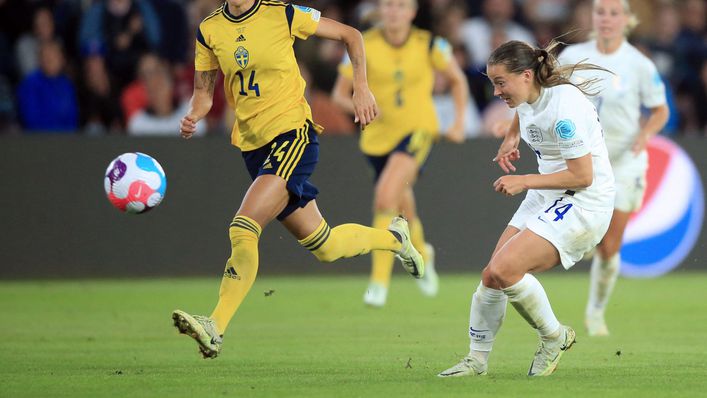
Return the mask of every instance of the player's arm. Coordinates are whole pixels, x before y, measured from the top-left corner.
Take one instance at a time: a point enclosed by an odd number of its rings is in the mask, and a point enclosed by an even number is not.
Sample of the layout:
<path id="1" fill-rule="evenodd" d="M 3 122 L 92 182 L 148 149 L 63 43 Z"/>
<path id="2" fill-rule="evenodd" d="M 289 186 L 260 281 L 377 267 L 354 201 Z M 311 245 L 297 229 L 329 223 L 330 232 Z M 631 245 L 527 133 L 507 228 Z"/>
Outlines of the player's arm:
<path id="1" fill-rule="evenodd" d="M 366 74 L 366 62 L 363 38 L 360 32 L 356 29 L 346 25 L 327 18 L 321 18 L 315 33 L 316 36 L 329 39 L 341 41 L 346 45 L 348 54 L 353 70 L 353 77 L 352 86 L 353 92 L 352 101 L 355 118 L 355 122 L 360 122 L 363 127 L 368 124 L 378 115 L 378 108 L 374 97 L 368 86 Z"/>
<path id="2" fill-rule="evenodd" d="M 355 113 L 352 97 L 353 85 L 353 81 L 347 77 L 339 74 L 336 81 L 331 95 L 333 102 L 345 111 L 351 114 Z"/>
<path id="3" fill-rule="evenodd" d="M 512 122 L 505 134 L 504 139 L 497 153 L 496 157 L 494 157 L 492 161 L 497 162 L 505 173 L 515 172 L 517 168 L 511 163 L 520 159 L 520 154 L 518 147 L 520 140 L 520 131 L 519 118 L 516 111 Z"/>
<path id="4" fill-rule="evenodd" d="M 465 138 L 464 131 L 464 126 L 465 122 L 464 118 L 466 110 L 469 105 L 469 99 L 468 82 L 463 72 L 455 60 L 451 57 L 448 67 L 440 72 L 450 81 L 450 89 L 454 103 L 455 113 L 455 118 L 453 123 L 444 136 L 451 141 L 457 143 L 463 142 Z"/>
<path id="5" fill-rule="evenodd" d="M 586 155 L 573 159 L 566 159 L 567 169 L 555 173 L 547 174 L 511 175 L 502 176 L 494 182 L 494 190 L 509 196 L 515 195 L 529 189 L 580 189 L 585 188 L 591 185 L 593 181 L 593 172 L 592 153 L 587 153 Z"/>
<path id="6" fill-rule="evenodd" d="M 669 119 L 670 113 L 668 106 L 664 104 L 656 107 L 650 108 L 650 115 L 645 124 L 642 128 L 632 148 L 633 152 L 637 155 L 645 149 L 649 140 L 659 132 L 665 125 Z"/>
<path id="7" fill-rule="evenodd" d="M 193 94 L 190 103 L 188 114 L 182 118 L 180 126 L 180 132 L 182 137 L 188 139 L 196 132 L 196 123 L 207 115 L 211 108 L 213 103 L 213 98 L 218 69 L 204 71 L 195 71 Z"/>

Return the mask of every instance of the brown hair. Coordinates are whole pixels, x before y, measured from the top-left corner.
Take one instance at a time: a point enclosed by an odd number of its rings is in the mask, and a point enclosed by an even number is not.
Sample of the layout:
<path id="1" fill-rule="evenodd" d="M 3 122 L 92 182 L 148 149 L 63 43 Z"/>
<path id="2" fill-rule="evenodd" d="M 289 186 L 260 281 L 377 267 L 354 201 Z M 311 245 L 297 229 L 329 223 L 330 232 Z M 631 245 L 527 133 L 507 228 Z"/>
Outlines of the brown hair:
<path id="1" fill-rule="evenodd" d="M 594 95 L 598 93 L 589 91 L 592 85 L 599 80 L 595 78 L 576 83 L 571 82 L 570 78 L 576 70 L 598 70 L 613 73 L 602 67 L 582 61 L 576 64 L 566 65 L 559 65 L 555 55 L 557 49 L 561 43 L 554 40 L 545 48 L 536 48 L 522 41 L 515 40 L 504 43 L 493 51 L 487 63 L 489 65 L 505 65 L 510 73 L 520 73 L 525 70 L 532 70 L 534 74 L 534 80 L 542 87 L 551 87 L 566 84 L 575 86 L 586 95 Z"/>

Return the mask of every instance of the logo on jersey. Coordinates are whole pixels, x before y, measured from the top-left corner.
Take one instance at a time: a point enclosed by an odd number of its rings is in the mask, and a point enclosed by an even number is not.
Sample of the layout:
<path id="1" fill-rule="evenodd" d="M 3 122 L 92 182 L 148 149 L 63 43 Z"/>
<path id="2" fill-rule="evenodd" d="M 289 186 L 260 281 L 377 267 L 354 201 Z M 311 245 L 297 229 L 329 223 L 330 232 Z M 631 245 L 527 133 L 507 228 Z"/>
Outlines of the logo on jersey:
<path id="1" fill-rule="evenodd" d="M 313 9 L 310 7 L 296 5 L 292 5 L 296 8 L 305 13 L 309 14 L 313 21 L 319 21 L 321 15 L 320 11 Z"/>
<path id="2" fill-rule="evenodd" d="M 243 47 L 241 46 L 240 45 L 234 53 L 234 57 L 236 61 L 236 62 L 243 70 L 247 67 L 249 60 L 249 52 Z"/>
<path id="3" fill-rule="evenodd" d="M 246 39 L 244 35 L 242 34 L 240 34 L 236 40 L 238 42 L 246 41 Z"/>
<path id="4" fill-rule="evenodd" d="M 543 142 L 543 138 L 541 130 L 537 125 L 531 124 L 531 125 L 527 127 L 527 131 L 528 137 L 531 143 L 538 144 Z"/>
<path id="5" fill-rule="evenodd" d="M 554 128 L 555 132 L 560 138 L 565 140 L 573 138 L 575 136 L 576 130 L 575 124 L 569 119 L 563 119 L 558 121 L 557 121 Z"/>
<path id="6" fill-rule="evenodd" d="M 664 137 L 656 137 L 648 144 L 649 164 L 647 175 L 647 184 L 642 208 L 632 216 L 626 230 L 621 251 L 622 262 L 621 273 L 627 276 L 638 277 L 652 277 L 664 274 L 677 267 L 687 256 L 697 241 L 702 227 L 704 212 L 704 194 L 701 179 L 697 168 L 687 154 L 677 145 Z"/>

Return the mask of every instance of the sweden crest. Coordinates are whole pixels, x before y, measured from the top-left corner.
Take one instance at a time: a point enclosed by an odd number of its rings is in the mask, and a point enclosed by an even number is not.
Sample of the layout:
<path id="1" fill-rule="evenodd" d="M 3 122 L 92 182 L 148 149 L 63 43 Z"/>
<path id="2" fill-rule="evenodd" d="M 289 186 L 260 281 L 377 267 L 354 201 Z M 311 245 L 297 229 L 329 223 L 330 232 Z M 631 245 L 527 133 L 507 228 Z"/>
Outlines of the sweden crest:
<path id="1" fill-rule="evenodd" d="M 243 70 L 247 67 L 249 60 L 249 52 L 243 47 L 241 46 L 240 45 L 234 53 L 234 57 L 236 61 L 236 62 Z"/>

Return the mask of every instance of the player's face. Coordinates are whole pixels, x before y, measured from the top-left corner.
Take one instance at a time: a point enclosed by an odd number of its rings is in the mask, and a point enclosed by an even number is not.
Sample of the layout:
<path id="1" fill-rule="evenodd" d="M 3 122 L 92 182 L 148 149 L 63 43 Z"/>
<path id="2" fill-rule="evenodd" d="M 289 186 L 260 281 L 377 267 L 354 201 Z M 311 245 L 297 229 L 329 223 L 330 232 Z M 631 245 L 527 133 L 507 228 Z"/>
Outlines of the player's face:
<path id="1" fill-rule="evenodd" d="M 623 37 L 625 29 L 628 23 L 629 18 L 622 4 L 622 0 L 597 0 L 595 4 L 593 12 L 593 26 L 598 38 L 608 40 Z"/>
<path id="2" fill-rule="evenodd" d="M 506 66 L 501 64 L 487 66 L 487 74 L 493 85 L 494 89 L 494 96 L 498 97 L 506 103 L 510 108 L 514 108 L 527 101 L 533 86 L 532 72 L 528 70 L 518 73 L 513 73 L 509 72 Z"/>
<path id="3" fill-rule="evenodd" d="M 380 13 L 384 27 L 391 29 L 400 29 L 409 27 L 415 17 L 416 11 L 416 5 L 415 0 L 380 0 Z"/>

